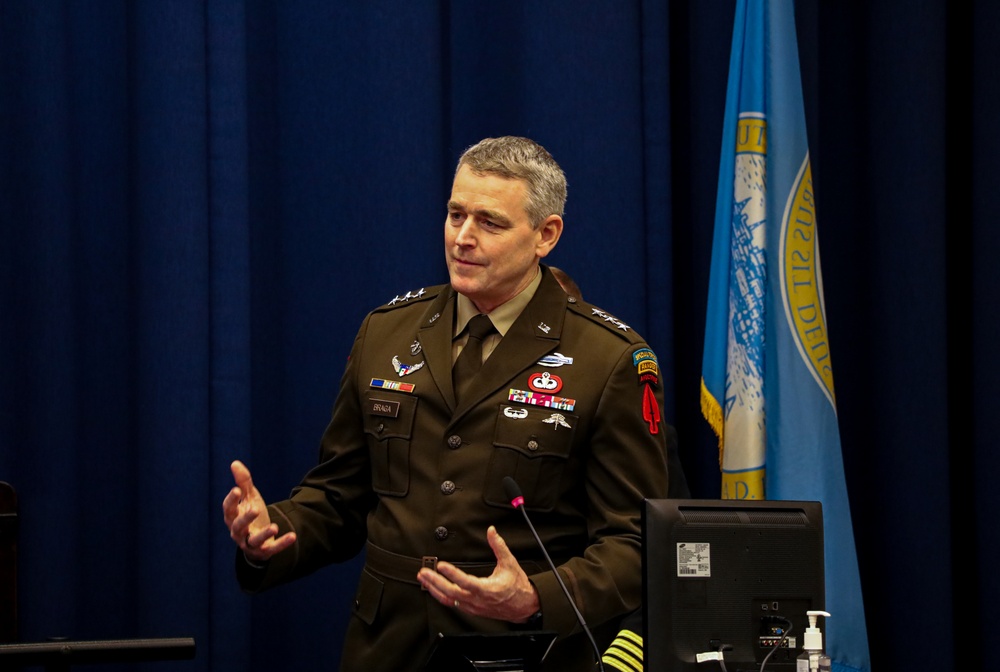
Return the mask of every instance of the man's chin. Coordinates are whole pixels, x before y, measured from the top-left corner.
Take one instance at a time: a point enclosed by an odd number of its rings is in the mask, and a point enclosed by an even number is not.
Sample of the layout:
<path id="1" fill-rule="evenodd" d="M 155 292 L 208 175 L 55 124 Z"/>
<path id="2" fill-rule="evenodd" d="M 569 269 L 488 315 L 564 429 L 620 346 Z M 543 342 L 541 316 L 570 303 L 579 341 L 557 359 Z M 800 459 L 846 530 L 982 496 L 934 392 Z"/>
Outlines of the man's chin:
<path id="1" fill-rule="evenodd" d="M 475 293 L 476 289 L 478 283 L 473 282 L 470 278 L 452 273 L 450 276 L 450 283 L 452 287 L 456 292 L 467 295 Z"/>
<path id="2" fill-rule="evenodd" d="M 480 275 L 481 267 L 470 265 L 463 265 L 455 264 L 449 268 L 449 275 L 451 284 L 456 290 L 464 293 L 468 291 L 472 291 L 481 284 Z"/>
<path id="3" fill-rule="evenodd" d="M 461 276 L 452 276 L 452 280 L 451 285 L 456 292 L 465 296 L 477 304 L 480 300 L 484 298 L 483 291 L 484 288 L 483 283 L 475 279 Z"/>

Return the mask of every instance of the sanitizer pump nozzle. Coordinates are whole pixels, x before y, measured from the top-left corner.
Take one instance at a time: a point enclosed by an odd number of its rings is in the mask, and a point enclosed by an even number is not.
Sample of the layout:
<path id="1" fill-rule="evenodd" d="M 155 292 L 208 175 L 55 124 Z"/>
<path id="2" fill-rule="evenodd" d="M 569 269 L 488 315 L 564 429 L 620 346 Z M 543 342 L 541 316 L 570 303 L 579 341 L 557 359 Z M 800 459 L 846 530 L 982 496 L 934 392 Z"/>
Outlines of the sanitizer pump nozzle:
<path id="1" fill-rule="evenodd" d="M 796 672 L 828 672 L 831 668 L 831 659 L 824 653 L 822 633 L 817 626 L 817 617 L 822 616 L 829 619 L 830 614 L 824 611 L 806 611 L 809 621 L 809 627 L 806 628 L 803 639 L 803 651 L 798 657 L 796 663 Z"/>

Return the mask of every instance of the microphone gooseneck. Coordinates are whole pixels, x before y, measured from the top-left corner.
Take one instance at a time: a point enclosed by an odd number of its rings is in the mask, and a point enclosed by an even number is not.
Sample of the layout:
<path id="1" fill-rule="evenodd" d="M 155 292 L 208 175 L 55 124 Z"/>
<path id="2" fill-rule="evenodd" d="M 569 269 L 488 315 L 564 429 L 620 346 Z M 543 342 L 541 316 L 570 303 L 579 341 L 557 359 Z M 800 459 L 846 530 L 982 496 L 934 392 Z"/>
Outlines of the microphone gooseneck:
<path id="1" fill-rule="evenodd" d="M 579 623 L 586 634 L 593 648 L 597 665 L 600 672 L 604 672 L 604 667 L 600 650 L 582 614 L 577 607 L 571 595 L 556 568 L 534 527 L 524 507 L 524 498 L 518 485 L 511 477 L 507 476 L 503 478 L 503 487 L 514 508 L 520 509 L 525 520 L 546 560 L 557 580 Z"/>

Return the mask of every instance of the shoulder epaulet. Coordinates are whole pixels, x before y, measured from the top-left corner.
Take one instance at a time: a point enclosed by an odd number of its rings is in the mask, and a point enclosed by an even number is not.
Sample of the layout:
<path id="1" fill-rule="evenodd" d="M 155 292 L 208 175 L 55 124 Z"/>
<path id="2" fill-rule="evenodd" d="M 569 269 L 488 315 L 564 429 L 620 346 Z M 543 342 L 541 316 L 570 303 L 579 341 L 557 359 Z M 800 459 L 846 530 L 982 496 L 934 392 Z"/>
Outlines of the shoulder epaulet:
<path id="1" fill-rule="evenodd" d="M 617 334 L 630 343 L 637 343 L 644 342 L 644 339 L 639 335 L 627 324 L 621 320 L 598 307 L 582 301 L 570 302 L 570 307 L 573 312 L 583 316 Z"/>
<path id="2" fill-rule="evenodd" d="M 447 285 L 438 285 L 430 287 L 422 288 L 407 291 L 403 294 L 397 294 L 386 303 L 376 308 L 376 311 L 383 311 L 398 308 L 403 306 L 428 300 L 436 297 Z"/>

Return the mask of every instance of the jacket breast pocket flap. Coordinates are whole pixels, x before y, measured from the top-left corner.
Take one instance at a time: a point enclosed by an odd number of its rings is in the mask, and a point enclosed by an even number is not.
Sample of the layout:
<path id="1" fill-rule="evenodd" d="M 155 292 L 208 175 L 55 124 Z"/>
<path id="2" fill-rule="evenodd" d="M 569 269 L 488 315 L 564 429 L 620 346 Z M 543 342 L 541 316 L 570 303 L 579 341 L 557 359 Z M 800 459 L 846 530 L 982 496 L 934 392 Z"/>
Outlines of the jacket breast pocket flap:
<path id="1" fill-rule="evenodd" d="M 364 429 L 370 450 L 373 488 L 379 495 L 404 496 L 408 493 L 409 483 L 410 450 L 418 399 L 410 395 L 372 391 L 366 393 L 362 400 Z"/>
<path id="2" fill-rule="evenodd" d="M 491 506 L 506 507 L 510 505 L 502 484 L 503 478 L 508 475 L 518 483 L 526 500 L 526 508 L 544 511 L 552 510 L 558 502 L 565 478 L 569 477 L 570 459 L 573 447 L 577 416 L 544 407 L 532 407 L 501 403 L 494 438 L 494 444 L 484 488 L 484 501 Z"/>
<path id="3" fill-rule="evenodd" d="M 418 399 L 412 396 L 395 393 L 377 392 L 370 391 L 365 394 L 362 411 L 364 419 L 365 432 L 377 440 L 383 440 L 399 438 L 410 439 L 412 432 Z"/>
<path id="4" fill-rule="evenodd" d="M 501 404 L 498 417 L 494 442 L 494 446 L 512 449 L 521 453 L 523 457 L 530 459 L 543 458 L 567 458 L 572 447 L 577 417 L 565 412 L 541 407 Z"/>

